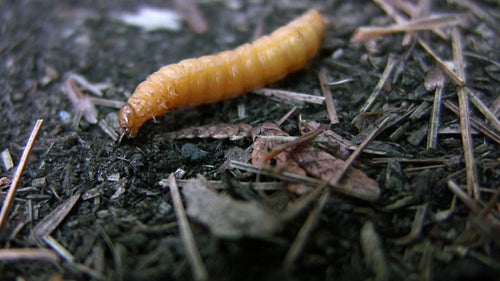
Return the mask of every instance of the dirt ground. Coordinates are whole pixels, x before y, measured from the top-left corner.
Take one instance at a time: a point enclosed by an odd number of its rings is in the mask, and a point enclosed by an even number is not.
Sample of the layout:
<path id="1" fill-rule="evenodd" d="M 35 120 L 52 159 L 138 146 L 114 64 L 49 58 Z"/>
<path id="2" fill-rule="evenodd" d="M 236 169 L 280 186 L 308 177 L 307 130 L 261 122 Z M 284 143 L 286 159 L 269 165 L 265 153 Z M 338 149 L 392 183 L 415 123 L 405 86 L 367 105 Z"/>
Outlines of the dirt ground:
<path id="1" fill-rule="evenodd" d="M 4 165 L 0 166 L 0 199 L 4 202 L 16 169 L 4 164 L 9 154 L 16 166 L 36 120 L 44 119 L 0 232 L 0 280 L 274 280 L 499 280 L 500 272 L 500 142 L 498 120 L 500 113 L 500 8 L 496 0 L 476 1 L 271 1 L 251 0 L 195 1 L 209 26 L 206 32 L 197 32 L 195 27 L 175 18 L 171 28 L 149 31 L 120 20 L 144 7 L 182 11 L 174 1 L 0 1 L 0 148 Z M 173 110 L 146 123 L 135 138 L 120 138 L 121 130 L 117 122 L 118 110 L 139 83 L 163 65 L 234 48 L 262 34 L 268 34 L 311 8 L 319 10 L 328 22 L 319 53 L 302 69 L 267 87 L 322 96 L 318 73 L 325 73 L 339 122 L 333 125 L 325 105 L 268 97 L 253 93 L 217 103 Z M 381 194 L 374 200 L 356 192 L 341 192 L 330 185 L 293 216 L 286 216 L 316 188 L 325 188 L 308 182 L 306 194 L 294 193 L 288 180 L 280 181 L 277 175 L 291 170 L 278 167 L 265 176 L 229 165 L 231 159 L 248 164 L 256 141 L 250 135 L 232 141 L 231 135 L 208 138 L 172 139 L 171 132 L 193 127 L 202 135 L 205 125 L 246 124 L 255 129 L 267 122 L 276 123 L 296 106 L 295 112 L 279 126 L 291 136 L 301 136 L 300 120 L 319 122 L 353 145 L 346 151 L 358 146 L 385 120 L 389 120 L 351 167 L 375 181 Z M 414 12 L 412 21 L 433 16 L 446 23 L 447 27 L 406 29 L 353 43 L 352 36 L 361 26 L 388 27 L 396 21 L 379 3 L 393 3 L 407 21 Z M 165 180 L 176 171 L 196 249 L 187 249 L 171 190 Z M 442 91 L 439 131 L 435 148 L 428 148 L 427 138 L 436 91 Z M 459 96 L 470 99 L 468 116 L 484 126 L 484 130 L 473 128 L 466 137 L 458 115 L 448 108 L 454 105 L 465 107 Z M 199 174 L 217 186 L 217 191 L 187 191 L 187 187 Z M 455 73 L 460 73 L 457 56 L 465 60 L 464 84 L 445 71 L 447 65 Z M 340 150 L 333 143 L 309 142 L 311 146 L 333 154 Z M 189 255 L 198 252 L 207 275 L 200 274 Z M 478 97 L 495 117 L 488 118 L 473 100 Z M 366 110 L 361 110 L 374 92 L 380 93 Z M 209 203 L 208 198 L 228 204 L 224 209 Z M 422 42 L 445 61 L 441 66 Z M 296 155 L 298 147 L 291 147 L 281 155 Z M 199 196 L 200 205 L 190 206 L 194 199 L 188 196 Z M 319 178 L 306 167 L 308 178 Z M 456 51 L 458 41 L 462 44 L 461 53 Z M 93 88 L 103 89 L 98 97 Z M 273 231 L 262 230 L 267 223 Z M 469 146 L 462 144 L 468 139 L 473 140 Z M 231 224 L 231 214 L 239 217 Z M 91 85 L 79 83 L 82 77 Z M 354 188 L 362 183 L 352 180 Z M 348 155 L 335 155 L 346 160 Z"/>

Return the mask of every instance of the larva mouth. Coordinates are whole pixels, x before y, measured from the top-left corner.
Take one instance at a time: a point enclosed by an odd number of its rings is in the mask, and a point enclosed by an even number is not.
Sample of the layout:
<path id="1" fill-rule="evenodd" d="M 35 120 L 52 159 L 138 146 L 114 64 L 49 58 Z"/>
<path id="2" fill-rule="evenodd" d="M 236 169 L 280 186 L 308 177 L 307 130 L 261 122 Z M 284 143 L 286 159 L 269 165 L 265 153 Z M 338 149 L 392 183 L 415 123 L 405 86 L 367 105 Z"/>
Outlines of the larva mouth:
<path id="1" fill-rule="evenodd" d="M 128 137 L 132 138 L 136 136 L 138 132 L 138 126 L 135 125 L 136 118 L 134 109 L 127 102 L 121 109 L 119 113 L 119 122 L 120 126 L 124 132 L 124 133 L 128 135 Z"/>

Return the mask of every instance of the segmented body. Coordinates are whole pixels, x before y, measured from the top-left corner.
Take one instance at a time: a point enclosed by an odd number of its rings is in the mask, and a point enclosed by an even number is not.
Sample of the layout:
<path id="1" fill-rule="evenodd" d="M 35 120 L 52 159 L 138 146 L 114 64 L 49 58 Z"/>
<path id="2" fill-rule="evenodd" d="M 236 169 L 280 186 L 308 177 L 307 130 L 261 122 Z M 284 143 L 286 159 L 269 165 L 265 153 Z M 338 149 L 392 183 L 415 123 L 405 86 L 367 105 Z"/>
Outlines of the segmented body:
<path id="1" fill-rule="evenodd" d="M 156 116 L 163 114 L 165 110 L 185 106 L 212 103 L 238 96 L 246 92 L 276 81 L 290 73 L 303 67 L 309 59 L 315 55 L 321 42 L 325 24 L 323 17 L 316 10 L 311 10 L 284 26 L 278 29 L 268 36 L 264 36 L 251 43 L 244 44 L 234 50 L 221 52 L 219 54 L 184 60 L 178 63 L 165 66 L 149 76 L 145 81 L 139 84 L 135 91 L 129 98 L 127 104 L 122 107 L 119 114 L 119 121 L 123 131 L 131 137 L 135 136 L 144 122 Z"/>

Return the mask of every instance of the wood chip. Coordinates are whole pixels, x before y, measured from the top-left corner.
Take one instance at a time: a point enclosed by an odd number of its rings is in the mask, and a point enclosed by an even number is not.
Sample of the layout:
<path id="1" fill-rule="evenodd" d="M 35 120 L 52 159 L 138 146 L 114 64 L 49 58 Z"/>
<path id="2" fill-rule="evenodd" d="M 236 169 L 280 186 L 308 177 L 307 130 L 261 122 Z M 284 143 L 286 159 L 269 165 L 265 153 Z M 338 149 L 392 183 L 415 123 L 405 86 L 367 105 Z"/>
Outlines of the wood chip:
<path id="1" fill-rule="evenodd" d="M 1 154 L 2 162 L 4 166 L 5 171 L 8 171 L 14 167 L 13 161 L 10 153 L 9 149 L 6 149 L 1 152 Z"/>

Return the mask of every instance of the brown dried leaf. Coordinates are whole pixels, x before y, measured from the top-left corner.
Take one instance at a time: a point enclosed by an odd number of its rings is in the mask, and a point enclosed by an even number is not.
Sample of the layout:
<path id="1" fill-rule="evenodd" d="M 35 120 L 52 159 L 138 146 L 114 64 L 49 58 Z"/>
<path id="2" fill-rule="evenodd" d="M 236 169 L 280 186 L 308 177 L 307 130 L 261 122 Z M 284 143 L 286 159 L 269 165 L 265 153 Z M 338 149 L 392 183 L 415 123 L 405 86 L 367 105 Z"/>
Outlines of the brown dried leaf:
<path id="1" fill-rule="evenodd" d="M 336 159 L 335 157 L 310 145 L 302 145 L 294 150 L 292 154 L 293 159 L 311 175 L 331 183 L 334 183 L 337 176 L 343 169 L 346 164 L 345 161 Z M 365 173 L 358 169 L 351 168 L 337 186 L 347 192 L 345 193 L 354 193 L 364 198 L 369 198 L 374 199 L 378 198 L 380 194 L 380 190 L 376 181 L 368 177 Z"/>
<path id="2" fill-rule="evenodd" d="M 270 237 L 272 234 L 281 229 L 282 224 L 277 215 L 260 204 L 253 202 L 237 201 L 228 196 L 220 194 L 207 187 L 209 184 L 202 176 L 187 182 L 183 187 L 182 192 L 186 199 L 187 211 L 187 215 L 207 226 L 213 234 L 219 237 L 231 239 L 237 239 L 244 236 L 250 237 L 265 238 Z"/>
<path id="3" fill-rule="evenodd" d="M 250 125 L 242 123 L 236 124 L 227 124 L 223 123 L 221 124 L 211 125 L 207 125 L 191 127 L 172 132 L 169 132 L 161 135 L 156 139 L 171 139 L 175 140 L 184 139 L 205 138 L 224 139 L 229 139 L 233 141 L 237 141 L 250 136 L 252 128 Z"/>
<path id="4" fill-rule="evenodd" d="M 253 147 L 253 151 L 251 157 L 251 163 L 257 166 L 261 166 L 263 160 L 273 147 L 282 143 L 278 141 L 268 141 L 261 138 L 258 136 L 289 136 L 287 132 L 282 131 L 278 126 L 273 123 L 267 122 L 261 126 L 252 130 L 252 136 L 254 140 Z M 275 156 L 273 166 L 277 168 L 281 171 L 285 171 L 299 175 L 305 176 L 306 172 L 293 160 L 287 152 L 281 152 Z M 289 191 L 299 194 L 303 194 L 309 191 L 310 188 L 300 183 L 289 183 L 288 186 Z"/>
<path id="5" fill-rule="evenodd" d="M 305 176 L 307 174 L 331 183 L 334 183 L 336 176 L 345 167 L 345 162 L 336 158 L 329 154 L 310 145 L 300 145 L 291 151 L 283 151 L 273 158 L 275 161 L 274 166 L 283 171 Z M 351 168 L 341 182 L 337 186 L 347 193 L 356 194 L 357 197 L 367 198 L 371 200 L 378 198 L 380 194 L 380 190 L 376 181 L 366 176 L 361 170 L 357 169 Z M 257 136 L 289 136 L 286 132 L 282 131 L 278 126 L 272 123 L 265 123 L 260 127 L 253 130 L 252 135 L 255 139 L 254 144 L 254 150 L 252 154 L 252 164 L 258 166 L 262 165 L 262 160 L 274 146 L 281 144 L 281 142 L 275 141 L 265 141 Z M 292 192 L 302 193 L 308 191 L 294 183 L 295 186 L 289 187 Z M 295 188 L 302 188 L 299 192 Z"/>

